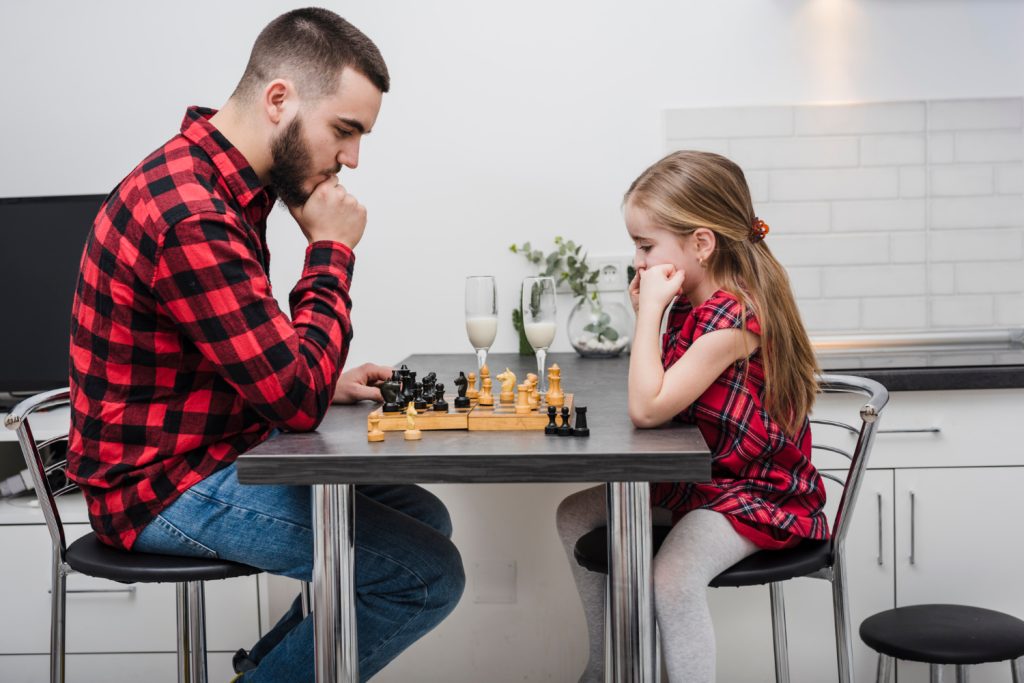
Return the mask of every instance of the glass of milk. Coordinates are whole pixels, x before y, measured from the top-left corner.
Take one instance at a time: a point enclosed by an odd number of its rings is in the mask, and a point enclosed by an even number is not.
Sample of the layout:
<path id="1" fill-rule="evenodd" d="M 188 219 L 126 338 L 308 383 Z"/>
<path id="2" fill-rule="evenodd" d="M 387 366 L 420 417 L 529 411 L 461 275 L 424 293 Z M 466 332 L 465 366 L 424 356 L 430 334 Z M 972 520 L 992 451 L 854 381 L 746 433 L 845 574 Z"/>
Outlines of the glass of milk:
<path id="1" fill-rule="evenodd" d="M 538 391 L 542 394 L 547 393 L 546 372 L 546 354 L 555 337 L 556 327 L 556 308 L 555 283 L 552 277 L 538 276 L 524 277 L 521 289 L 521 306 L 524 331 L 528 341 L 537 354 Z"/>
<path id="2" fill-rule="evenodd" d="M 468 337 L 477 354 L 478 370 L 477 376 L 479 379 L 479 370 L 486 362 L 487 352 L 495 340 L 497 329 L 497 299 L 495 278 L 491 276 L 468 276 L 466 280 L 465 296 L 466 328 Z"/>

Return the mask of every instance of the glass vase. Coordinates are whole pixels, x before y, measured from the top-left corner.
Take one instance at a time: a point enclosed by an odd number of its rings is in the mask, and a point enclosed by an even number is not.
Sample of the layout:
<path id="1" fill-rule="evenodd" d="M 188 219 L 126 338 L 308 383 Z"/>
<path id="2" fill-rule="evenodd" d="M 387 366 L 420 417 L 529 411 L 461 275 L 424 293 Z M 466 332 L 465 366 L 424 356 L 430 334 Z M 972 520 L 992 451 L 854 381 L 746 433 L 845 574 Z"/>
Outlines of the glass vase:
<path id="1" fill-rule="evenodd" d="M 577 353 L 583 357 L 615 357 L 629 348 L 632 335 L 633 318 L 622 301 L 622 292 L 592 292 L 578 301 L 570 313 L 567 325 L 568 336 L 571 344 Z"/>

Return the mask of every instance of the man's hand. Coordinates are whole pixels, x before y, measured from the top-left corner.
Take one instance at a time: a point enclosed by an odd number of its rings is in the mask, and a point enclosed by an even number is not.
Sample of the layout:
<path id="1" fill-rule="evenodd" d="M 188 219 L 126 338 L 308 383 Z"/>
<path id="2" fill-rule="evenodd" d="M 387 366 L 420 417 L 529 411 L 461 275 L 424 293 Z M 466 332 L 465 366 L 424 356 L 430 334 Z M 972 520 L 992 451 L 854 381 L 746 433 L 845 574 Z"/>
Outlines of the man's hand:
<path id="1" fill-rule="evenodd" d="M 332 402 L 347 404 L 356 403 L 363 400 L 383 401 L 379 388 L 370 385 L 391 379 L 392 373 L 392 368 L 370 363 L 366 363 L 351 370 L 342 373 L 337 384 Z"/>
<path id="2" fill-rule="evenodd" d="M 648 268 L 640 275 L 639 290 L 639 308 L 649 308 L 661 313 L 675 297 L 680 294 L 685 275 L 682 270 L 677 270 L 669 263 Z"/>
<path id="3" fill-rule="evenodd" d="M 310 243 L 323 240 L 341 242 L 353 250 L 363 236 L 367 219 L 367 211 L 340 183 L 337 176 L 332 176 L 316 186 L 305 204 L 299 207 L 288 207 L 291 213 Z"/>

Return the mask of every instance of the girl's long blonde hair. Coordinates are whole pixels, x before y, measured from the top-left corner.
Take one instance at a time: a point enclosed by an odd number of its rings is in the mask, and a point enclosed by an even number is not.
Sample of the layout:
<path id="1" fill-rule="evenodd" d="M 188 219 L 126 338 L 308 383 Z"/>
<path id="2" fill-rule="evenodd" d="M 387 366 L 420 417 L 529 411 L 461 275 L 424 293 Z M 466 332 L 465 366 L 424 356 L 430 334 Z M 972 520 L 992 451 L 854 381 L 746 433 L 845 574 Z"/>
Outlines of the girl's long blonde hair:
<path id="1" fill-rule="evenodd" d="M 683 237 L 702 227 L 716 234 L 716 247 L 706 262 L 708 275 L 742 302 L 744 319 L 748 308 L 753 310 L 761 324 L 762 361 L 765 369 L 765 409 L 790 437 L 796 433 L 811 410 L 817 391 L 815 375 L 818 369 L 809 338 L 802 323 L 786 272 L 771 252 L 765 240 L 751 237 L 756 218 L 745 177 L 738 165 L 721 155 L 696 151 L 679 151 L 665 157 L 644 171 L 631 185 L 623 202 L 645 211 L 659 225 Z"/>

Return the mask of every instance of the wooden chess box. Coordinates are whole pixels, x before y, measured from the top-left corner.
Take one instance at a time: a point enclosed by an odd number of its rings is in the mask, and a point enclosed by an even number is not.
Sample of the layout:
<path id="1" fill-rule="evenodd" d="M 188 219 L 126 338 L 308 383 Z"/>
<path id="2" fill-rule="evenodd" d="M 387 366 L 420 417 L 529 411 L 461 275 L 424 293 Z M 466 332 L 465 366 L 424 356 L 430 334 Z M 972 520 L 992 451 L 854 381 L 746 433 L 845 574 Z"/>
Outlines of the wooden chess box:
<path id="1" fill-rule="evenodd" d="M 496 396 L 494 406 L 483 406 L 476 404 L 467 409 L 456 409 L 453 404 L 454 398 L 449 398 L 446 394 L 445 399 L 449 405 L 448 413 L 439 413 L 430 409 L 418 411 L 414 419 L 415 427 L 420 430 L 516 431 L 543 430 L 548 423 L 547 405 L 543 403 L 536 409 L 527 414 L 516 414 L 514 402 L 502 405 Z M 367 416 L 367 430 L 372 429 L 371 418 L 379 419 L 378 428 L 383 431 L 404 431 L 408 426 L 405 412 L 384 413 L 380 406 Z M 568 407 L 571 416 L 573 408 L 573 394 L 567 392 L 564 396 L 564 406 Z M 561 424 L 560 416 L 556 424 Z"/>

